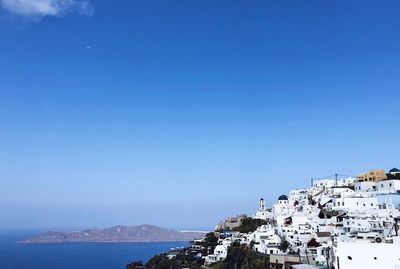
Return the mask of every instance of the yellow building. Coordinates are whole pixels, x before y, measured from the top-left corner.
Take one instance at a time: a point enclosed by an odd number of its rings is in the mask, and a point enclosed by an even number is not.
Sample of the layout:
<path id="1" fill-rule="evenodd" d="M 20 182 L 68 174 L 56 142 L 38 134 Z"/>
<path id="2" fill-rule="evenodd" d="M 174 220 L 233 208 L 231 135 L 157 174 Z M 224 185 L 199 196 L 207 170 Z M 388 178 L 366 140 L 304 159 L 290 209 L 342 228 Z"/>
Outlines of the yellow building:
<path id="1" fill-rule="evenodd" d="M 385 169 L 375 169 L 377 170 L 373 170 L 366 172 L 368 173 L 359 174 L 357 177 L 358 181 L 361 182 L 378 182 L 387 179 L 387 176 L 384 170 Z"/>

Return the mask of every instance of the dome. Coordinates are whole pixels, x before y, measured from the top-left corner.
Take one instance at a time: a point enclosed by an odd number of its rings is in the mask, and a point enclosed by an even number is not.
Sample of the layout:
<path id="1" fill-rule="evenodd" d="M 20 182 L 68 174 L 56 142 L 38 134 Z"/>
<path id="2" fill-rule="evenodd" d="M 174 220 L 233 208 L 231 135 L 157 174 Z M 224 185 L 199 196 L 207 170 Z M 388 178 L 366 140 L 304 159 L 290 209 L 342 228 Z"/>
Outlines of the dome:
<path id="1" fill-rule="evenodd" d="M 288 200 L 288 197 L 286 195 L 283 195 L 279 196 L 278 200 Z"/>
<path id="2" fill-rule="evenodd" d="M 400 173 L 400 170 L 396 168 L 394 168 L 390 170 L 389 173 Z"/>

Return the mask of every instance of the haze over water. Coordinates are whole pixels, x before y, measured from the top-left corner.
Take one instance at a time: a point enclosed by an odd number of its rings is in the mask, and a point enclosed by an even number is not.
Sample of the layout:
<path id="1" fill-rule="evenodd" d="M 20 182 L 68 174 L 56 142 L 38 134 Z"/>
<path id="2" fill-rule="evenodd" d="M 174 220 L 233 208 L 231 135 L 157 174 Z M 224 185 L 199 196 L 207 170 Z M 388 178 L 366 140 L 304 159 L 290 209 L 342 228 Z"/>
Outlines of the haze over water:
<path id="1" fill-rule="evenodd" d="M 95 269 L 124 269 L 126 264 L 136 260 L 141 260 L 145 262 L 154 255 L 176 247 L 187 246 L 188 242 L 141 243 L 97 243 L 75 244 L 41 244 L 37 245 L 17 244 L 16 242 L 27 238 L 38 233 L 26 232 L 15 232 L 9 233 L 0 232 L 0 269 L 7 269 Z"/>

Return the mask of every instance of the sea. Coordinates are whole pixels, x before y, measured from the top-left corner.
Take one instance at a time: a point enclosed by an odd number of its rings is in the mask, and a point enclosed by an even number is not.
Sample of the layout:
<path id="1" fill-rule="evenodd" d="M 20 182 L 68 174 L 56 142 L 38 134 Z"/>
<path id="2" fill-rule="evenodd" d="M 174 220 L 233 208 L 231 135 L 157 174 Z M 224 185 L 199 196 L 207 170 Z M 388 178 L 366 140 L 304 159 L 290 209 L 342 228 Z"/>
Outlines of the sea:
<path id="1" fill-rule="evenodd" d="M 29 238 L 34 234 L 31 232 L 0 232 L 0 269 L 125 269 L 126 264 L 136 260 L 141 260 L 145 262 L 155 255 L 178 247 L 187 247 L 190 242 L 168 242 L 146 243 L 82 243 L 60 244 L 36 244 L 32 245 L 26 244 L 19 244 L 16 242 Z"/>

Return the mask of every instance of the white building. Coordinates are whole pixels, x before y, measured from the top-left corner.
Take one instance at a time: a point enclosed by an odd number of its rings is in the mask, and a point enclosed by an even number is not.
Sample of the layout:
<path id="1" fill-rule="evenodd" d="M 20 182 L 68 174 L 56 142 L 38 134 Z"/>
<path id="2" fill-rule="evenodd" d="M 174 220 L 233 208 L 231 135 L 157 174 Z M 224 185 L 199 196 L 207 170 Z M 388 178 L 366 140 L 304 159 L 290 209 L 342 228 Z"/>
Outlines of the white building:
<path id="1" fill-rule="evenodd" d="M 392 202 L 391 195 L 400 193 L 400 180 L 395 178 L 400 176 L 400 170 L 391 170 L 393 174 L 389 179 L 376 182 L 356 182 L 356 178 L 315 180 L 310 188 L 291 190 L 288 195 L 281 195 L 273 206 L 271 210 L 267 209 L 263 199 L 260 200 L 259 209 L 255 215 L 255 218 L 270 220 L 273 225 L 260 227 L 253 233 L 248 235 L 247 244 L 253 241 L 255 250 L 265 254 L 276 255 L 286 255 L 278 250 L 282 237 L 289 242 L 291 250 L 299 253 L 300 260 L 306 257 L 314 264 L 320 266 L 332 266 L 336 264 L 336 269 L 359 268 L 391 268 L 400 269 L 400 244 L 395 243 L 398 237 L 393 236 L 393 227 L 398 227 L 396 220 L 400 219 L 400 212 Z M 369 258 L 373 257 L 373 261 L 367 261 L 360 252 Z M 346 254 L 351 248 L 352 252 L 350 260 Z"/>
<path id="2" fill-rule="evenodd" d="M 255 251 L 266 254 L 278 254 L 283 252 L 279 250 L 279 246 L 281 242 L 281 238 L 275 233 L 275 231 L 274 227 L 267 225 L 263 225 L 259 227 L 258 226 L 257 230 L 250 235 L 249 240 L 254 242 L 254 247 Z"/>
<path id="3" fill-rule="evenodd" d="M 265 202 L 263 198 L 261 198 L 259 202 L 259 209 L 254 216 L 254 218 L 266 220 L 270 218 L 271 218 L 271 210 L 268 210 L 265 205 Z"/>
<path id="4" fill-rule="evenodd" d="M 388 243 L 384 242 L 380 243 L 358 242 L 338 242 L 336 254 L 336 264 L 335 268 L 340 269 L 353 269 L 357 268 L 370 269 L 400 269 L 400 245 L 398 241 L 398 237 L 396 241 L 392 243 Z"/>

